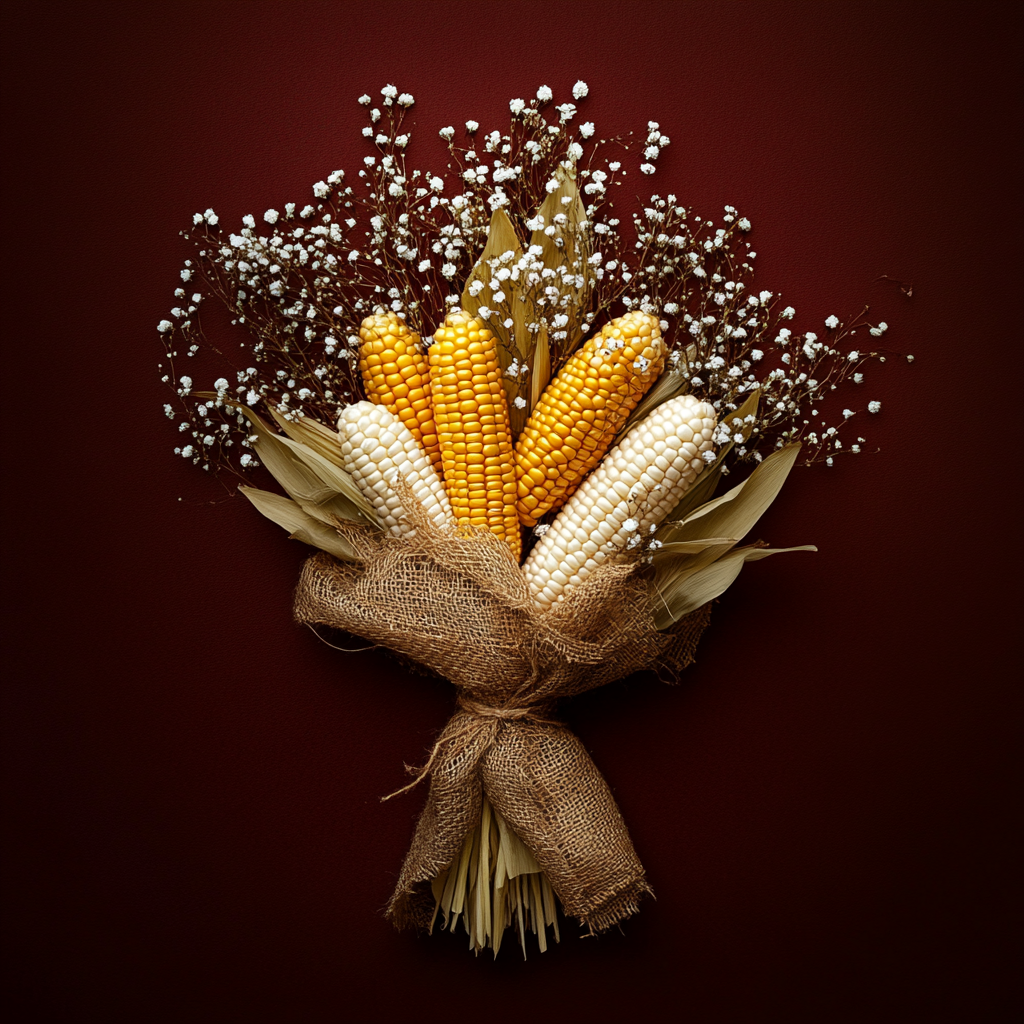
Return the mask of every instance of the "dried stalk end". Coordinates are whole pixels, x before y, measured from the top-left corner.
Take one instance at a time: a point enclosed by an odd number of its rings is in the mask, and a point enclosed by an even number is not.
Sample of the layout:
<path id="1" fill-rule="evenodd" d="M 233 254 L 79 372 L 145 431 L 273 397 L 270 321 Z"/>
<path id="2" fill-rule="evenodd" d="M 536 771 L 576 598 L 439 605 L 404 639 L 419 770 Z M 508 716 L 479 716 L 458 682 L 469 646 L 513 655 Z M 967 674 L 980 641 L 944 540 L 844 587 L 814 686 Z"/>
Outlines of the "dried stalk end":
<path id="1" fill-rule="evenodd" d="M 542 953 L 547 949 L 547 927 L 552 926 L 555 941 L 560 941 L 556 897 L 548 879 L 528 849 L 484 796 L 482 801 L 481 820 L 466 838 L 460 855 L 431 884 L 436 904 L 430 927 L 431 933 L 440 913 L 444 927 L 454 932 L 460 918 L 469 937 L 469 947 L 476 954 L 489 947 L 497 957 L 506 928 L 515 927 L 524 958 L 527 954 L 526 934 L 532 930 Z"/>

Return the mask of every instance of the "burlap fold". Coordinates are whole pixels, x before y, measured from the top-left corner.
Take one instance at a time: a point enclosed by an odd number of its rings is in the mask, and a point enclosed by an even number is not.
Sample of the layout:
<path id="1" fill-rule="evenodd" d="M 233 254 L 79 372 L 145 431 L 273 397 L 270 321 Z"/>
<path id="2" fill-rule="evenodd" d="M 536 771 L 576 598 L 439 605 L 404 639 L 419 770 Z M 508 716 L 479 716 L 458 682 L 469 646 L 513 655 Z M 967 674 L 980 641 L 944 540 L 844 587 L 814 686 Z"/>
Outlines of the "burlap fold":
<path id="1" fill-rule="evenodd" d="M 639 898 L 651 891 L 612 793 L 578 739 L 554 718 L 553 702 L 651 667 L 677 671 L 689 664 L 710 612 L 707 607 L 684 619 L 673 633 L 659 633 L 655 628 L 642 564 L 604 565 L 552 612 L 540 612 L 531 603 L 524 575 L 502 540 L 480 530 L 461 535 L 434 526 L 415 512 L 416 536 L 401 540 L 347 524 L 339 526 L 363 560 L 346 564 L 320 552 L 306 562 L 295 594 L 296 621 L 330 626 L 385 646 L 452 681 L 459 691 L 460 707 L 439 736 L 424 773 L 430 790 L 387 913 L 397 926 L 427 926 L 434 908 L 429 882 L 450 865 L 479 819 L 483 792 L 536 857 L 567 913 L 599 932 L 635 912 Z"/>

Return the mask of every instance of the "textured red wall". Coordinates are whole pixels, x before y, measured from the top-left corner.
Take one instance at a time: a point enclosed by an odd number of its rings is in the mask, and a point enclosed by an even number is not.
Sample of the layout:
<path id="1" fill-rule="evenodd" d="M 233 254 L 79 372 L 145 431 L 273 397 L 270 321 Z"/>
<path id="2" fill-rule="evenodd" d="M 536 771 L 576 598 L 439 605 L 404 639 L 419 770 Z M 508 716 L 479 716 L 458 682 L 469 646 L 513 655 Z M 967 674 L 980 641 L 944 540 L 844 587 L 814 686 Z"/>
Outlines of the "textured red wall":
<path id="1" fill-rule="evenodd" d="M 1014 712 L 1019 618 L 1021 254 L 1020 15 L 1011 4 L 826 3 L 186 4 L 11 4 L 5 19 L 7 145 L 4 384 L 9 642 L 5 688 L 7 1004 L 18 1021 L 114 1022 L 525 1019 L 762 1022 L 1008 1020 Z M 290 598 L 305 550 L 170 452 L 176 437 L 160 411 L 155 322 L 167 313 L 186 245 L 177 235 L 195 210 L 214 205 L 225 223 L 305 195 L 312 180 L 362 157 L 360 94 L 392 82 L 416 96 L 420 162 L 439 164 L 436 128 L 468 118 L 502 125 L 510 98 L 549 84 L 563 100 L 578 77 L 592 88 L 585 115 L 605 134 L 658 121 L 672 140 L 652 184 L 715 216 L 730 202 L 753 218 L 760 286 L 783 292 L 807 330 L 869 302 L 893 347 L 917 354 L 914 366 L 892 360 L 868 379 L 884 410 L 870 425 L 881 454 L 795 475 L 756 534 L 779 545 L 815 542 L 821 551 L 751 565 L 719 607 L 697 664 L 675 689 L 641 677 L 577 699 L 564 710 L 614 789 L 657 894 L 619 934 L 582 941 L 574 930 L 549 954 L 474 960 L 460 938 L 399 935 L 381 917 L 424 793 L 380 805 L 429 746 L 453 705 L 447 685 L 411 676 L 377 651 L 341 655 L 290 623 Z M 914 283 L 910 301 L 879 275 Z"/>

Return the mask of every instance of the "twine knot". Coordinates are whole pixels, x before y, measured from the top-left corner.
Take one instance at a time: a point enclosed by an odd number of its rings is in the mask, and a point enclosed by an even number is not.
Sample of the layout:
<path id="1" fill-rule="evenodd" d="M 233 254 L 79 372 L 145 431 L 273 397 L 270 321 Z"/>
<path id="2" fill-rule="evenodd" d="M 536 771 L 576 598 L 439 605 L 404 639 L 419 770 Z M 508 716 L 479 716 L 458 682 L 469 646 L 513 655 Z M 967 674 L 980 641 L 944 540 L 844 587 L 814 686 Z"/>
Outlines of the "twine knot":
<path id="1" fill-rule="evenodd" d="M 480 717 L 506 720 L 525 719 L 539 723 L 563 725 L 549 716 L 550 708 L 548 704 L 511 706 L 507 705 L 500 706 L 481 703 L 464 696 L 460 696 L 457 702 L 458 708 L 468 714 Z"/>
<path id="2" fill-rule="evenodd" d="M 474 737 L 478 737 L 482 729 L 486 729 L 491 733 L 478 757 L 482 755 L 496 740 L 501 722 L 511 720 L 525 720 L 537 723 L 564 727 L 564 723 L 549 716 L 550 708 L 548 704 L 509 706 L 499 706 L 481 703 L 461 695 L 457 702 L 457 708 L 467 716 L 459 720 L 454 716 L 437 739 L 426 763 L 418 772 L 414 781 L 381 799 L 385 801 L 411 790 L 428 777 L 439 755 L 443 748 L 456 749 L 467 747 Z M 408 771 L 417 772 L 415 768 L 406 767 Z"/>

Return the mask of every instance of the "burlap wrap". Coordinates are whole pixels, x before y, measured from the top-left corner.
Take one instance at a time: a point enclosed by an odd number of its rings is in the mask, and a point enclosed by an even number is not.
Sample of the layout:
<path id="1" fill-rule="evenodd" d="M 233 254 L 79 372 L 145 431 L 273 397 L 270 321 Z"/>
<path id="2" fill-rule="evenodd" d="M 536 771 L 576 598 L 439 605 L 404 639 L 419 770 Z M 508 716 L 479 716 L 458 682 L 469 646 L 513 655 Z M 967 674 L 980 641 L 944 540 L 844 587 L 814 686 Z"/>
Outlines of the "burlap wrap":
<path id="1" fill-rule="evenodd" d="M 434 908 L 429 882 L 450 864 L 479 820 L 483 792 L 535 855 L 567 913 L 599 932 L 635 912 L 639 898 L 651 891 L 611 792 L 577 737 L 553 718 L 553 702 L 648 668 L 678 670 L 689 664 L 710 612 L 708 607 L 683 620 L 671 635 L 655 631 L 641 565 L 604 565 L 552 612 L 540 613 L 532 606 L 523 573 L 502 541 L 481 531 L 463 537 L 436 528 L 415 512 L 416 537 L 402 541 L 352 526 L 339 527 L 360 552 L 361 563 L 343 563 L 321 552 L 306 561 L 296 593 L 295 616 L 299 622 L 333 627 L 378 643 L 452 681 L 459 691 L 459 708 L 439 737 L 428 761 L 429 793 L 387 914 L 397 926 L 427 926 Z"/>

